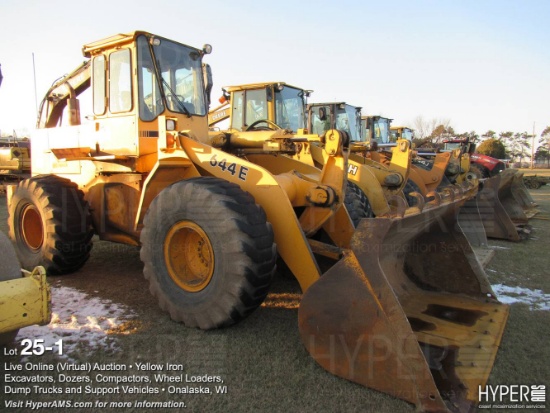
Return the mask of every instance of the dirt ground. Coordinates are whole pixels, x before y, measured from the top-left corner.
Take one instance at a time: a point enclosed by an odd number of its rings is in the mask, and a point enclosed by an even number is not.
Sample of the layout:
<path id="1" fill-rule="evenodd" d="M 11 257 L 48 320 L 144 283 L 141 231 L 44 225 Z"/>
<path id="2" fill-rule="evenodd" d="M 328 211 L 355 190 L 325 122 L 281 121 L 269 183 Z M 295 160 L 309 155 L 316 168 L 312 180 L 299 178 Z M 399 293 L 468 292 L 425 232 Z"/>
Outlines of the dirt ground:
<path id="1" fill-rule="evenodd" d="M 53 290 L 76 292 L 72 312 L 93 307 L 105 311 L 104 315 L 96 314 L 87 321 L 72 320 L 74 330 L 64 329 L 60 336 L 67 342 L 65 353 L 61 356 L 52 352 L 39 356 L 28 357 L 0 355 L 0 362 L 5 368 L 13 363 L 31 363 L 38 370 L 40 363 L 56 365 L 68 361 L 74 364 L 91 362 L 113 367 L 111 371 L 96 371 L 90 374 L 116 375 L 116 366 L 140 363 L 172 363 L 181 367 L 181 373 L 198 376 L 220 376 L 227 388 L 227 393 L 213 394 L 181 394 L 164 391 L 160 394 L 85 394 L 63 395 L 66 400 L 91 402 L 95 407 L 83 407 L 77 411 L 97 410 L 97 401 L 132 403 L 124 411 L 170 411 L 170 408 L 136 407 L 135 401 L 184 402 L 189 411 L 231 412 L 286 411 L 314 412 L 365 411 L 392 412 L 413 412 L 414 406 L 386 395 L 340 379 L 327 373 L 313 361 L 301 343 L 297 326 L 297 309 L 301 295 L 297 283 L 287 278 L 277 277 L 265 304 L 244 321 L 230 328 L 206 332 L 186 328 L 174 322 L 160 309 L 148 290 L 137 248 L 95 240 L 89 262 L 75 274 L 48 278 Z M 496 384 L 550 384 L 548 340 L 550 321 L 549 312 L 531 308 L 528 303 L 518 301 L 512 308 L 508 325 L 489 383 Z M 531 220 L 534 229 L 530 239 L 518 244 L 490 240 L 490 246 L 495 249 L 495 256 L 486 269 L 492 284 L 524 287 L 542 292 L 542 302 L 548 304 L 549 283 L 548 274 L 550 186 L 531 192 L 541 207 L 540 219 Z M 46 402 L 61 399 L 54 394 L 37 394 L 33 391 L 30 396 L 3 393 L 0 398 L 3 408 L 5 400 L 30 400 Z M 7 234 L 5 195 L 0 195 L 0 229 Z M 56 327 L 47 326 L 32 334 L 46 334 Z M 7 349 L 21 349 L 19 338 Z M 150 370 L 142 374 L 153 380 L 155 371 Z M 44 371 L 29 371 L 28 375 L 44 375 Z M 93 387 L 114 388 L 113 383 Z M 29 411 L 13 407 L 7 411 Z M 521 251 L 512 258 L 510 253 L 516 250 Z M 107 322 L 111 323 L 109 328 L 101 327 Z M 72 386 L 65 383 L 62 388 Z M 176 389 L 184 385 L 177 383 Z"/>

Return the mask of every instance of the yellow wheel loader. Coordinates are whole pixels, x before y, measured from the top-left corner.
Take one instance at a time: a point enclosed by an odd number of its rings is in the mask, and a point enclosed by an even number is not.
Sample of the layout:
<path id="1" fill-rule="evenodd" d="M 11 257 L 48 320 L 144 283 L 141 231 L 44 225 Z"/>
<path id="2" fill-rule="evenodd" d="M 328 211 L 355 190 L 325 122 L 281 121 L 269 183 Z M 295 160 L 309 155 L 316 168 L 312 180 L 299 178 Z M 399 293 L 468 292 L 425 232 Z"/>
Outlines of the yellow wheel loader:
<path id="1" fill-rule="evenodd" d="M 498 301 L 466 239 L 456 226 L 456 214 L 462 202 L 478 189 L 474 186 L 418 198 L 418 204 L 398 218 L 361 219 L 355 229 L 345 204 L 349 149 L 345 132 L 328 130 L 323 149 L 326 159 L 321 170 L 282 154 L 286 152 L 300 153 L 296 146 L 310 144 L 309 138 L 283 137 L 265 141 L 227 140 L 225 134 L 208 134 L 208 91 L 211 72 L 201 59 L 211 48 L 197 49 L 147 32 L 137 31 L 86 44 L 82 50 L 87 60 L 76 70 L 54 83 L 42 102 L 37 131 L 33 136 L 32 178 L 9 191 L 9 232 L 24 266 L 38 262 L 60 274 L 77 270 L 86 261 L 91 249 L 90 231 L 103 239 L 140 246 L 145 276 L 162 309 L 187 326 L 207 329 L 230 325 L 249 315 L 267 295 L 278 254 L 297 279 L 304 293 L 298 314 L 302 341 L 314 359 L 331 373 L 407 400 L 425 411 L 467 411 L 478 402 L 478 387 L 486 385 L 507 320 L 508 307 Z M 323 275 L 319 263 L 320 255 L 334 265 Z M 91 102 L 89 116 L 81 115 L 80 100 Z M 322 230 L 327 237 L 316 237 Z"/>
<path id="2" fill-rule="evenodd" d="M 395 141 L 394 142 L 398 139 L 405 139 L 412 142 L 414 138 L 414 130 L 408 127 L 404 126 L 390 126 L 390 131 L 391 141 Z"/>
<path id="3" fill-rule="evenodd" d="M 480 179 L 480 190 L 475 198 L 468 201 L 461 210 L 459 220 L 470 242 L 476 246 L 487 245 L 487 238 L 505 239 L 518 242 L 530 231 L 527 223 L 528 217 L 534 214 L 534 205 L 529 198 L 528 192 L 515 172 L 497 173 L 504 170 L 504 163 L 491 159 L 487 160 L 481 155 L 474 153 L 475 146 L 467 140 L 447 140 L 442 151 L 419 148 L 416 152 L 405 194 L 415 191 L 425 194 L 436 187 L 463 182 L 472 179 Z M 392 137 L 404 133 L 405 128 L 395 128 L 392 135 L 390 125 L 391 119 L 376 116 L 362 117 L 362 125 L 367 137 L 378 142 L 381 147 L 396 145 L 391 143 Z M 384 159 L 391 159 L 391 154 L 384 152 L 378 155 Z M 496 171 L 489 177 L 489 169 Z M 412 198 L 408 197 L 408 202 L 415 202 Z M 389 128 L 390 134 L 386 133 Z"/>
<path id="4" fill-rule="evenodd" d="M 249 147 L 247 154 L 253 151 L 252 146 L 260 147 L 268 145 L 278 149 L 278 144 L 270 143 L 286 139 L 297 143 L 292 148 L 286 147 L 283 152 L 287 156 L 320 170 L 328 159 L 323 147 L 327 143 L 328 130 L 341 130 L 349 140 L 354 141 L 359 133 L 357 119 L 359 109 L 343 103 L 328 104 L 324 107 L 306 105 L 305 98 L 312 92 L 281 82 L 264 82 L 224 87 L 220 106 L 209 112 L 209 125 L 215 142 L 230 142 L 234 146 L 246 141 Z M 348 185 L 347 198 L 351 201 L 361 199 L 365 206 L 364 217 L 396 215 L 403 205 L 402 189 L 406 181 L 411 159 L 410 144 L 404 140 L 399 147 L 395 148 L 392 162 L 386 166 L 350 152 L 348 160 Z M 318 116 L 318 111 L 325 112 L 313 124 L 306 121 L 306 115 L 313 111 L 314 116 Z M 350 151 L 365 150 L 364 145 L 357 149 L 352 146 Z M 257 156 L 254 162 L 261 161 Z"/>
<path id="5" fill-rule="evenodd" d="M 348 123 L 356 126 L 350 128 L 352 139 L 350 158 L 361 163 L 366 163 L 372 167 L 382 165 L 391 169 L 399 171 L 404 179 L 400 187 L 392 189 L 399 190 L 410 206 L 414 205 L 417 201 L 411 194 L 416 192 L 426 196 L 431 192 L 452 184 L 460 184 L 473 178 L 464 171 L 469 171 L 469 159 L 467 155 L 462 156 L 458 149 L 449 153 L 437 154 L 430 163 L 418 155 L 418 151 L 412 151 L 407 164 L 399 160 L 402 156 L 403 148 L 410 148 L 413 135 L 413 130 L 404 127 L 390 128 L 391 119 L 380 116 L 360 116 L 361 108 L 340 103 L 336 104 L 308 104 L 308 125 L 309 129 L 321 126 L 320 117 L 326 113 L 332 113 L 329 122 L 334 128 L 339 123 L 344 126 Z M 487 246 L 487 238 L 476 201 L 468 200 L 460 210 L 459 219 L 459 224 L 472 246 Z M 395 197 L 391 192 L 386 187 L 386 196 Z M 351 116 L 355 112 L 355 117 Z"/>
<path id="6" fill-rule="evenodd" d="M 22 271 L 14 248 L 6 235 L 0 231 L 0 252 L 2 256 L 0 263 L 0 342 L 1 346 L 11 343 L 15 338 L 19 329 L 36 324 L 44 325 L 49 323 L 51 316 L 50 290 L 46 280 L 46 275 L 43 267 L 37 267 L 31 272 Z"/>
<path id="7" fill-rule="evenodd" d="M 12 138 L 4 139 L 0 139 L 0 191 L 4 191 L 7 184 L 19 181 L 30 176 L 31 161 L 30 158 L 30 143 L 26 140 L 18 140 L 16 136 Z"/>
<path id="8" fill-rule="evenodd" d="M 348 179 L 354 182 L 356 172 L 361 166 L 375 175 L 380 185 L 369 181 L 367 186 L 363 185 L 362 189 L 366 192 L 371 193 L 380 187 L 391 206 L 391 201 L 400 198 L 404 199 L 403 190 L 408 179 L 411 167 L 412 152 L 409 141 L 401 140 L 389 150 L 392 152 L 391 160 L 384 162 L 379 158 L 374 159 L 367 155 L 376 150 L 376 146 L 365 145 L 364 141 L 361 137 L 361 107 L 352 106 L 344 102 L 332 102 L 328 103 L 311 103 L 307 105 L 307 129 L 322 135 L 328 127 L 346 131 L 350 137 L 350 165 Z M 374 214 L 380 216 L 389 211 L 388 207 L 385 212 Z M 379 196 L 374 198 L 373 202 L 379 203 Z"/>
<path id="9" fill-rule="evenodd" d="M 413 189 L 419 190 L 424 194 L 450 184 L 463 182 L 462 175 L 464 158 L 459 157 L 461 151 L 450 151 L 446 153 L 433 154 L 432 159 L 426 160 L 423 156 L 419 156 L 420 149 L 414 153 L 409 179 L 409 183 L 407 193 Z M 391 131 L 391 125 L 392 119 L 381 116 L 361 116 L 361 136 L 368 142 L 376 142 L 379 152 L 371 152 L 367 154 L 378 162 L 387 163 L 391 161 L 392 154 L 387 149 L 395 146 L 397 133 Z M 404 134 L 408 137 L 412 137 L 412 134 Z"/>

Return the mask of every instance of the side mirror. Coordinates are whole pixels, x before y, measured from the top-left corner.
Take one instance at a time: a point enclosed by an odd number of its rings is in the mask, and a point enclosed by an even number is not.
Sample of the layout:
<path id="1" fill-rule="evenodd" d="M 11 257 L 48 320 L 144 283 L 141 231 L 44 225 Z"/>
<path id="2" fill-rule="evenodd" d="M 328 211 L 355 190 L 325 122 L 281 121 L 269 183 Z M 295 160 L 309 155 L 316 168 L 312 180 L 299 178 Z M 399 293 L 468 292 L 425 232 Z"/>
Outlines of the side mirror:
<path id="1" fill-rule="evenodd" d="M 213 81 L 212 72 L 211 68 L 209 64 L 203 63 L 203 75 L 205 87 L 205 91 L 206 99 L 208 107 L 210 106 L 211 100 L 211 92 L 213 85 Z"/>

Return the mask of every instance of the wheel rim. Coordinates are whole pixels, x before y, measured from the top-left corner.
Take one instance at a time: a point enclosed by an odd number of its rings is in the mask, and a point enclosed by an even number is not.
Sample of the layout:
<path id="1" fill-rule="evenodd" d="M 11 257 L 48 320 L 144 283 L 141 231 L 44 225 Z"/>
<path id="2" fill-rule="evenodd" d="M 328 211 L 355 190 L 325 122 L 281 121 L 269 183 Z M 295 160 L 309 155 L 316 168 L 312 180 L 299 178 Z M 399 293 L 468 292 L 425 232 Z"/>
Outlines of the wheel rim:
<path id="1" fill-rule="evenodd" d="M 39 250 L 42 246 L 44 238 L 44 233 L 42 221 L 40 213 L 34 205 L 29 204 L 24 207 L 21 216 L 21 234 L 26 244 L 31 250 L 35 251 Z"/>
<path id="2" fill-rule="evenodd" d="M 194 223 L 189 221 L 180 221 L 171 227 L 165 239 L 164 248 L 164 256 L 169 275 L 178 286 L 188 292 L 197 292 L 203 290 L 211 281 L 214 270 L 214 258 L 212 246 L 206 234 L 201 227 Z"/>

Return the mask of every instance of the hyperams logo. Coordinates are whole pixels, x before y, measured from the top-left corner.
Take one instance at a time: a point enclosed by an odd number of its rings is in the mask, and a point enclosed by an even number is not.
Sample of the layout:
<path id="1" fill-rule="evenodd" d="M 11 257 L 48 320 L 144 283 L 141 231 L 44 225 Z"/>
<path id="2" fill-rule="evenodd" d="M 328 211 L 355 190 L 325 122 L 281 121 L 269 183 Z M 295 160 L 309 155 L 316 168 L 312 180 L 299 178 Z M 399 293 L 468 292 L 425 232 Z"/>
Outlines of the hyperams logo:
<path id="1" fill-rule="evenodd" d="M 484 388 L 479 387 L 479 403 L 478 408 L 520 408 L 545 409 L 546 395 L 546 385 L 538 385 L 489 385 Z"/>

